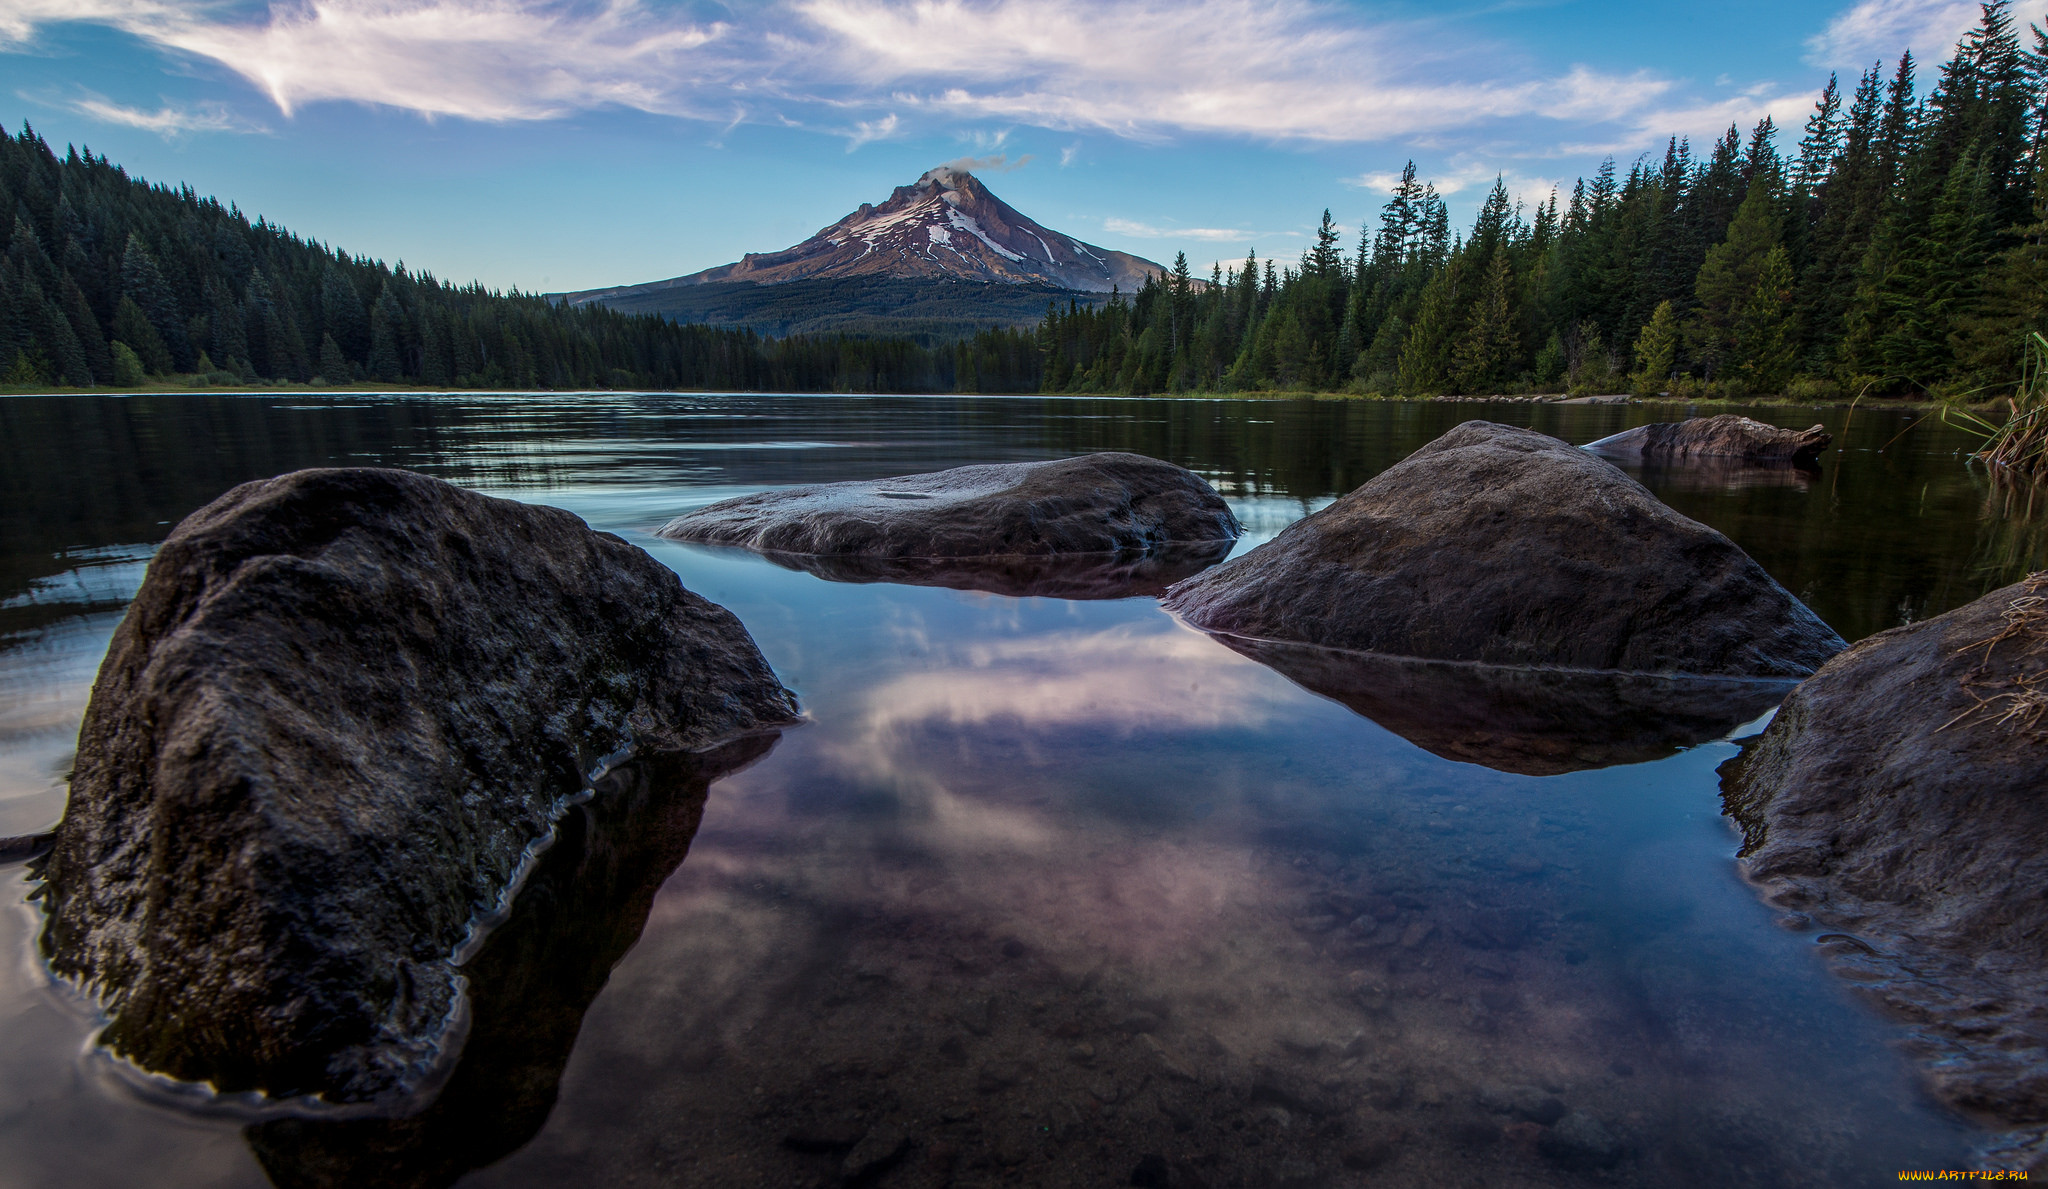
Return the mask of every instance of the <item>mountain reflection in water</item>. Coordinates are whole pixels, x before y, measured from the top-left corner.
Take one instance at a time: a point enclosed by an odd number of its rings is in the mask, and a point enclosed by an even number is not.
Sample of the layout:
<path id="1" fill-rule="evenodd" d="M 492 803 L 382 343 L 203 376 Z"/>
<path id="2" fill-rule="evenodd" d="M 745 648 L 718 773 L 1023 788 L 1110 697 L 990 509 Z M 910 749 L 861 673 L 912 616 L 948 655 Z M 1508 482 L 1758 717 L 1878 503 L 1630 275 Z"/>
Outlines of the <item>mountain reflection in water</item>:
<path id="1" fill-rule="evenodd" d="M 1735 750 L 1721 738 L 1776 693 L 1468 672 L 1225 647 L 1136 596 L 1164 574 L 866 573 L 679 546 L 650 536 L 678 508 L 763 489 L 1119 448 L 1185 464 L 1219 487 L 1256 544 L 1472 415 L 1536 427 L 1582 443 L 1682 408 L 1328 402 L 516 395 L 0 399 L 0 834 L 44 830 L 60 815 L 70 736 L 133 569 L 176 520 L 239 481 L 312 464 L 393 464 L 569 510 L 644 547 L 742 619 L 810 718 L 739 772 L 632 770 L 576 815 L 472 966 L 473 1029 L 439 1096 L 409 1119 L 233 1119 L 140 1100 L 79 1059 L 95 1021 L 36 971 L 24 867 L 8 865 L 0 946 L 0 1137 L 9 1183 L 161 1186 L 670 1184 L 923 1187 L 1017 1185 L 1834 1185 L 1893 1178 L 1898 1168 L 1968 1167 L 1983 1136 L 1927 1105 L 1891 1025 L 1870 1015 L 1736 878 L 1714 768 Z M 1972 475 L 1953 430 L 1859 409 L 1813 481 L 1761 486 L 1641 471 L 1659 497 L 1730 536 L 1850 640 L 1960 604 L 2048 561 L 2035 510 Z M 1817 418 L 1803 409 L 1754 411 L 1798 428 Z"/>

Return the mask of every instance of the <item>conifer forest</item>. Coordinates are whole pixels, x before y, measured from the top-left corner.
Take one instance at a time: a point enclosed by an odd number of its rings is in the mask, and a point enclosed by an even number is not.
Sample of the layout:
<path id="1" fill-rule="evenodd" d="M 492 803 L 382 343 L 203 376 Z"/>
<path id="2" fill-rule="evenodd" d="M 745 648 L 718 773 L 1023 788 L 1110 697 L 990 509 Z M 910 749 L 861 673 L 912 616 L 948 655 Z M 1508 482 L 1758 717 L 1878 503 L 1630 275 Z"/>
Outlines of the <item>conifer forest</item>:
<path id="1" fill-rule="evenodd" d="M 1046 390 L 1124 392 L 1263 389 L 1344 390 L 1392 395 L 1631 390 L 1685 396 L 1996 395 L 2019 379 L 2025 342 L 2048 312 L 2048 158 L 2042 150 L 2048 127 L 2048 35 L 2036 26 L 2027 49 L 2008 5 L 1992 2 L 1921 97 L 1918 64 L 1909 52 L 1847 84 L 1832 78 L 1794 143 L 1783 146 L 1770 118 L 1699 149 L 1680 138 L 1623 170 L 1610 160 L 1590 179 L 1525 209 L 1497 182 L 1468 231 L 1453 232 L 1442 199 L 1409 168 L 1353 255 L 1344 254 L 1329 215 L 1297 266 L 1256 260 L 1199 282 L 1179 259 L 1171 276 L 1103 309 L 1049 314 L 1042 331 Z"/>
<path id="2" fill-rule="evenodd" d="M 30 129 L 0 141 L 0 212 L 14 212 L 0 279 L 0 385 L 138 385 L 147 376 L 193 375 L 214 383 L 386 381 L 448 387 L 1129 393 L 1305 391 L 1408 395 L 1631 391 L 1689 397 L 1997 396 L 2020 380 L 2029 334 L 2048 328 L 2048 36 L 1996 0 L 1929 80 L 1910 51 L 1851 80 L 1831 78 L 1797 136 L 1767 119 L 1698 147 L 1681 137 L 1623 167 L 1610 159 L 1567 194 L 1517 199 L 1497 180 L 1469 228 L 1453 230 L 1443 198 L 1410 167 L 1349 253 L 1329 212 L 1298 262 L 1252 259 L 1196 278 L 1182 253 L 1171 273 L 1103 304 L 1054 303 L 1036 329 L 991 329 L 951 345 L 845 335 L 774 338 L 449 283 L 325 247 L 182 188 L 148 185 L 90 151 L 58 155 Z"/>
<path id="3" fill-rule="evenodd" d="M 316 244 L 188 189 L 146 184 L 101 156 L 72 149 L 60 157 L 26 125 L 18 136 L 0 136 L 0 211 L 14 213 L 0 276 L 0 386 L 139 386 L 150 377 L 188 377 L 209 384 L 378 382 L 479 389 L 704 389 L 754 391 L 930 392 L 974 389 L 977 376 L 987 376 L 992 391 L 1030 390 L 1037 385 L 1036 344 L 1029 331 L 992 330 L 934 349 L 910 340 L 845 336 L 766 338 L 749 331 L 691 325 L 589 305 L 572 308 L 536 295 L 456 285 Z"/>

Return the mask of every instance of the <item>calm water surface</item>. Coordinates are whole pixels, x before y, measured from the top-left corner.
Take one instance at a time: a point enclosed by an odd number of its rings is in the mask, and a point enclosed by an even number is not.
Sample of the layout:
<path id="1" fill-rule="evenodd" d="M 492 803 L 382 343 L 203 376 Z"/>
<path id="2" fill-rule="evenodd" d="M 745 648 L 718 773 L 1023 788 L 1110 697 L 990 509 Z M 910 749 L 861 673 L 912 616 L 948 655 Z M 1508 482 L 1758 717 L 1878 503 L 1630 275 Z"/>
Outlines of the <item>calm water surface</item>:
<path id="1" fill-rule="evenodd" d="M 0 1185 L 1121 1185 L 1842 1185 L 1894 1180 L 1899 1168 L 1965 1167 L 1986 1137 L 1921 1097 L 1899 1031 L 1825 971 L 1811 935 L 1782 927 L 1737 878 L 1713 769 L 1736 750 L 1724 739 L 1605 768 L 1585 745 L 1546 777 L 1446 759 L 1171 620 L 1148 597 L 1086 602 L 823 580 L 754 558 L 655 541 L 650 530 L 687 507 L 768 487 L 1122 448 L 1191 466 L 1229 498 L 1256 544 L 1471 416 L 1531 426 L 1579 444 L 1682 408 L 1082 399 L 464 395 L 434 398 L 98 397 L 0 399 L 0 836 L 48 828 L 60 817 L 76 728 L 100 657 L 154 547 L 176 521 L 236 483 L 315 464 L 405 466 L 496 494 L 561 506 L 644 547 L 742 619 L 811 719 L 695 798 L 664 799 L 658 774 L 594 800 L 471 970 L 477 1022 L 434 1107 L 412 1120 L 249 1119 L 139 1091 L 91 1051 L 92 1012 L 40 973 L 27 869 L 0 866 Z M 1819 473 L 1641 472 L 1660 498 L 1727 533 L 1850 639 L 1943 611 L 2045 564 L 2035 512 L 1964 464 L 1965 436 L 1902 412 L 1763 410 L 1764 419 L 1838 433 Z"/>

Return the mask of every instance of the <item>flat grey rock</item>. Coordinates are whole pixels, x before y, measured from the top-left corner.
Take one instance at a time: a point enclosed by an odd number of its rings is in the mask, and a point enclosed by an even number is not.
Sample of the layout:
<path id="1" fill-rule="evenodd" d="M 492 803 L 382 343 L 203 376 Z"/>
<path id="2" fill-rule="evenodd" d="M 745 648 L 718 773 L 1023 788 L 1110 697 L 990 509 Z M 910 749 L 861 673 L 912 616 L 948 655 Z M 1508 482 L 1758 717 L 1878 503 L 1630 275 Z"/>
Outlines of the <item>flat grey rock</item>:
<path id="1" fill-rule="evenodd" d="M 686 591 L 670 569 L 564 511 L 485 496 L 394 469 L 326 469 L 241 485 L 180 523 L 156 554 L 102 665 L 83 724 L 68 808 L 43 871 L 48 921 L 42 944 L 55 972 L 97 994 L 110 1019 L 101 1041 L 145 1069 L 227 1090 L 356 1102 L 405 1091 L 438 1062 L 460 986 L 452 958 L 495 911 L 558 815 L 607 761 L 630 751 L 693 750 L 793 721 L 797 707 L 732 614 Z"/>
<path id="2" fill-rule="evenodd" d="M 1753 465 L 1812 466 L 1833 439 L 1819 423 L 1803 431 L 1787 430 L 1734 413 L 1640 426 L 1587 444 L 1584 449 L 1612 458 L 1675 461 L 1698 459 L 1734 460 Z"/>
<path id="3" fill-rule="evenodd" d="M 1540 433 L 1474 420 L 1458 426 L 1352 492 L 1248 553 L 1168 589 L 1166 607 L 1203 631 L 1392 655 L 1501 665 L 1745 677 L 1804 677 L 1844 646 L 1841 638 L 1725 536 L 1672 510 L 1610 463 Z"/>
<path id="4" fill-rule="evenodd" d="M 977 465 L 911 476 L 779 489 L 719 502 L 671 520 L 657 534 L 668 539 L 739 547 L 773 553 L 878 559 L 1022 557 L 1144 552 L 1170 546 L 1234 540 L 1240 528 L 1222 498 L 1199 476 L 1173 464 L 1126 453 L 1100 453 L 1045 462 Z"/>
<path id="5" fill-rule="evenodd" d="M 1725 806 L 1744 828 L 1743 867 L 1769 901 L 1834 932 L 1818 939 L 1842 972 L 1913 1025 L 1937 1094 L 1952 1106 L 2005 1125 L 2048 1124 L 2048 781 L 2048 574 L 2041 574 L 1934 618 L 1869 637 L 1834 659 L 1792 694 L 1766 732 L 1722 768 Z"/>

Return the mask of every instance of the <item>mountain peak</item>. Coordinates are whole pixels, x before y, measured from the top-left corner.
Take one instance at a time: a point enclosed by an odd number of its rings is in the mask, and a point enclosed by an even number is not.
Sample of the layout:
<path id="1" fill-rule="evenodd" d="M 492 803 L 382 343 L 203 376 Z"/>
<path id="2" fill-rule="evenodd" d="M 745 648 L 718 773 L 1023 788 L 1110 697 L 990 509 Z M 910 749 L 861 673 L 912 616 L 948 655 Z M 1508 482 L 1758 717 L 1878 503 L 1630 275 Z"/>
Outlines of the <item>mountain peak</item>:
<path id="1" fill-rule="evenodd" d="M 1036 284 L 1089 292 L 1132 291 L 1166 270 L 1155 262 L 1092 245 L 1038 224 L 1001 200 L 967 169 L 942 164 L 925 172 L 911 185 L 896 187 L 884 203 L 862 205 L 801 243 L 778 252 L 746 255 L 738 262 L 667 281 L 568 295 L 572 302 L 609 299 L 636 291 L 729 281 L 762 284 L 847 277 L 976 281 L 1000 284 Z"/>
<path id="2" fill-rule="evenodd" d="M 914 187 L 921 189 L 936 187 L 942 190 L 965 189 L 969 187 L 979 187 L 980 183 L 971 172 L 948 165 L 940 165 L 926 171 L 918 180 Z"/>

